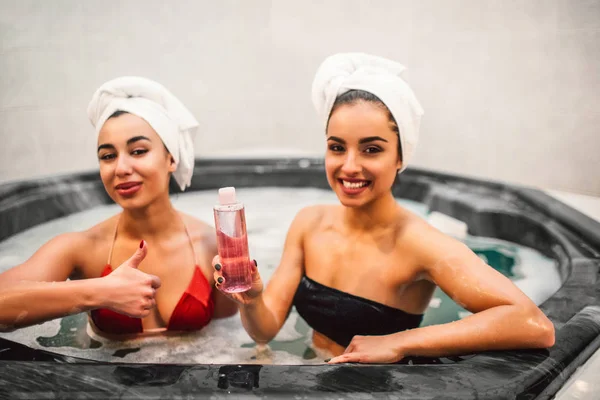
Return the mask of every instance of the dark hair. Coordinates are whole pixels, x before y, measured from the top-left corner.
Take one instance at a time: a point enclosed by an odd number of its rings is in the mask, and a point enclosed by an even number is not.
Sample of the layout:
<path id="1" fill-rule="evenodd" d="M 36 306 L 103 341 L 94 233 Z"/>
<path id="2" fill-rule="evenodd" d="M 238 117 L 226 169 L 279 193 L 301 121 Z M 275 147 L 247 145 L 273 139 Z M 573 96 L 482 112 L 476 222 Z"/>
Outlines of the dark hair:
<path id="1" fill-rule="evenodd" d="M 124 114 L 128 114 L 128 112 L 126 111 L 121 110 L 117 110 L 107 118 L 107 120 L 113 118 L 119 117 L 119 116 Z"/>
<path id="2" fill-rule="evenodd" d="M 117 110 L 107 118 L 107 120 L 118 117 L 124 114 L 130 114 L 129 112 L 121 110 Z M 163 145 L 165 149 L 168 153 L 170 153 L 166 146 L 163 141 Z"/>
<path id="3" fill-rule="evenodd" d="M 369 92 L 361 90 L 350 90 L 337 97 L 332 107 L 327 123 L 328 127 L 330 117 L 336 109 L 343 105 L 351 105 L 362 101 L 372 103 L 386 112 L 391 128 L 398 136 L 398 152 L 401 162 L 402 160 L 402 151 L 399 128 L 395 119 L 390 111 L 380 98 Z"/>

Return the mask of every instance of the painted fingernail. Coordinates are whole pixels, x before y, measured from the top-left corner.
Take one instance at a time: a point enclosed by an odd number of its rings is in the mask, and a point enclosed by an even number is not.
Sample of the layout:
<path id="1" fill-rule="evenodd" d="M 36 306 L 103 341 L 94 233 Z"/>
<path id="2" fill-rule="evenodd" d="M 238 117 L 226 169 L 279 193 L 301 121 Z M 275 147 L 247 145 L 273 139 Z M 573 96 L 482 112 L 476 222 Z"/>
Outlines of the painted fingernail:
<path id="1" fill-rule="evenodd" d="M 220 276 L 217 280 L 219 284 L 223 283 L 223 278 L 221 277 Z"/>
<path id="2" fill-rule="evenodd" d="M 221 269 L 221 265 L 217 263 L 214 267 L 216 271 L 220 271 Z"/>
<path id="3" fill-rule="evenodd" d="M 258 266 L 257 263 L 258 262 L 254 259 L 253 261 L 256 267 Z"/>
<path id="4" fill-rule="evenodd" d="M 143 239 L 140 243 L 140 247 L 139 245 L 140 249 L 142 249 L 144 244 L 144 240 Z"/>
<path id="5" fill-rule="evenodd" d="M 330 358 L 326 359 L 325 358 L 324 362 L 328 362 L 332 359 Z"/>

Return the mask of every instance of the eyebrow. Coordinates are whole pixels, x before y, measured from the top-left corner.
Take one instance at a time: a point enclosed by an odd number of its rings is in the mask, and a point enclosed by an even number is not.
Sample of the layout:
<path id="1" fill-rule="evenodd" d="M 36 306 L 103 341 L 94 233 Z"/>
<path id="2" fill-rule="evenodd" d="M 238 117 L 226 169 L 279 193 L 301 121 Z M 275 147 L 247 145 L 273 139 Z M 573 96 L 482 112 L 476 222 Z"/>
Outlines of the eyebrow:
<path id="1" fill-rule="evenodd" d="M 143 140 L 151 141 L 148 137 L 141 135 L 137 136 L 135 136 L 127 140 L 126 144 L 129 145 L 138 141 Z M 115 146 L 111 144 L 102 144 L 98 147 L 97 151 L 99 151 L 102 149 L 115 149 Z"/>
<path id="2" fill-rule="evenodd" d="M 372 136 L 368 137 L 362 138 L 359 140 L 359 144 L 362 144 L 375 141 L 382 141 L 387 143 L 388 141 L 385 139 L 381 137 L 377 136 Z M 330 136 L 327 140 L 331 140 L 340 143 L 344 143 L 346 142 L 342 139 L 334 136 Z"/>

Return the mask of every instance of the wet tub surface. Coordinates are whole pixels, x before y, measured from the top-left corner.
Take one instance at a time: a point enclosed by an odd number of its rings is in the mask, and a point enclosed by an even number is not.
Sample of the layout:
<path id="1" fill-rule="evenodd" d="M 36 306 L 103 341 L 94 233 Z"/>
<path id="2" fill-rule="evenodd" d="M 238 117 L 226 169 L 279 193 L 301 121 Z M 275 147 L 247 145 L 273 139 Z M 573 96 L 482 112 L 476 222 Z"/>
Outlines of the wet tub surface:
<path id="1" fill-rule="evenodd" d="M 437 224 L 441 214 L 466 223 L 468 234 L 463 239 L 491 264 L 497 263 L 531 297 L 540 296 L 537 301 L 556 327 L 556 345 L 547 350 L 491 352 L 445 359 L 411 359 L 400 365 L 352 365 L 336 366 L 320 365 L 320 359 L 306 353 L 305 333 L 300 320 L 291 318 L 282 334 L 288 337 L 278 337 L 264 359 L 252 359 L 258 354 L 246 337 L 235 337 L 234 353 L 248 361 L 232 363 L 230 358 L 219 359 L 210 364 L 201 361 L 180 342 L 172 346 L 174 352 L 181 351 L 180 364 L 155 359 L 152 364 L 143 363 L 146 351 L 108 345 L 97 338 L 84 335 L 66 340 L 70 332 L 85 333 L 75 320 L 66 327 L 56 320 L 52 329 L 18 338 L 27 344 L 0 337 L 0 398 L 156 398 L 160 397 L 217 398 L 231 396 L 254 398 L 478 398 L 550 398 L 573 372 L 600 346 L 600 292 L 598 278 L 600 263 L 600 225 L 558 201 L 537 190 L 414 169 L 403 172 L 394 193 L 403 204 L 426 208 L 423 216 Z M 41 224 L 79 212 L 91 212 L 100 220 L 115 213 L 95 172 L 36 181 L 0 184 L 0 240 L 13 240 L 15 236 Z M 222 186 L 231 185 L 241 188 L 261 188 L 282 193 L 310 193 L 308 201 L 323 202 L 336 200 L 312 189 L 327 189 L 322 160 L 285 158 L 242 160 L 197 160 L 192 186 L 193 191 L 209 190 L 208 196 Z M 247 198 L 252 255 L 261 261 L 261 271 L 267 272 L 277 264 L 268 254 L 277 254 L 283 240 L 273 240 L 278 234 L 269 229 L 286 231 L 289 221 L 270 228 L 252 219 L 252 193 L 249 189 Z M 550 276 L 560 281 L 558 289 L 531 290 L 523 284 L 529 280 L 538 289 L 544 287 L 537 282 Z M 550 267 L 535 265 L 531 274 L 523 264 L 528 252 L 548 262 Z M 79 354 L 118 358 L 120 363 L 79 359 Z M 197 215 L 210 222 L 210 209 L 215 198 L 201 208 L 194 204 L 190 208 L 209 213 Z M 428 313 L 442 312 L 446 301 L 436 293 L 440 307 L 432 302 Z M 448 220 L 449 231 L 462 236 L 461 225 Z M 174 203 L 185 210 L 186 195 L 174 195 Z M 144 343 L 144 347 L 158 349 L 166 343 Z M 30 249 L 13 255 L 19 258 L 40 245 L 34 243 Z M 310 188 L 305 192 L 288 192 L 288 188 Z M 293 217 L 295 210 L 290 209 L 278 215 Z M 220 328 L 229 332 L 226 324 L 238 322 L 226 320 Z M 460 318 L 458 309 L 447 318 Z M 14 260 L 3 260 L 3 266 L 9 265 Z"/>

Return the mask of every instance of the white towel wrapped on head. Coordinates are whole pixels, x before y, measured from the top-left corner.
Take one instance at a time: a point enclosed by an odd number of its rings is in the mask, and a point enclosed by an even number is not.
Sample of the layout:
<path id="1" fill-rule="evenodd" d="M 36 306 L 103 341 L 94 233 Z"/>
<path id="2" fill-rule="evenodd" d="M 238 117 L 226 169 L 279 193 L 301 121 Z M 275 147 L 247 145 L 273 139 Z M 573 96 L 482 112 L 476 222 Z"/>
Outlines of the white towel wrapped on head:
<path id="1" fill-rule="evenodd" d="M 368 92 L 376 96 L 387 106 L 398 125 L 403 162 L 401 171 L 405 169 L 411 158 L 418 142 L 420 119 L 424 112 L 412 90 L 400 75 L 406 69 L 403 65 L 387 59 L 363 53 L 339 53 L 329 57 L 322 63 L 317 72 L 312 85 L 312 101 L 326 128 L 333 105 L 337 97 L 351 90 L 360 90 Z"/>
<path id="2" fill-rule="evenodd" d="M 94 94 L 87 110 L 89 118 L 98 133 L 108 118 L 116 111 L 124 111 L 140 117 L 150 124 L 175 160 L 178 169 L 172 174 L 182 191 L 190 185 L 194 166 L 194 157 L 193 138 L 199 123 L 185 106 L 163 86 L 149 79 L 135 76 L 125 76 L 114 79 L 103 84 Z"/>

